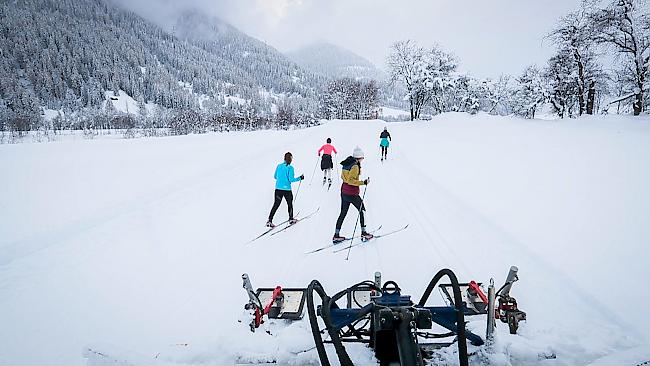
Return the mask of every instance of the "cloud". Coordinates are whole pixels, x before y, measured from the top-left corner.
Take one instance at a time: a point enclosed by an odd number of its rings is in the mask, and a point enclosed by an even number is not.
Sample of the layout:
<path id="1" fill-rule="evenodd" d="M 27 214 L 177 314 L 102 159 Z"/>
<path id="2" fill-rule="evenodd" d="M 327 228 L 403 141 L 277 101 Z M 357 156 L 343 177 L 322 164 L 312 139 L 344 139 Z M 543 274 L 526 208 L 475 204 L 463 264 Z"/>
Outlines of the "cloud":
<path id="1" fill-rule="evenodd" d="M 444 1 L 439 0 L 210 0 L 114 0 L 139 13 L 156 21 L 169 24 L 175 13 L 187 8 L 196 8 L 225 20 L 250 35 L 260 39 L 282 50 L 288 50 L 318 40 L 325 40 L 347 48 L 367 58 L 382 68 L 389 46 L 397 40 L 411 38 L 423 45 L 438 43 L 461 58 L 461 68 L 478 76 L 497 76 L 503 73 L 519 74 L 530 63 L 543 64 L 552 51 L 550 45 L 542 42 L 543 36 L 551 29 L 557 18 L 578 7 L 580 0 L 554 0 L 544 1 L 494 0 L 487 1 L 469 0 Z"/>
<path id="2" fill-rule="evenodd" d="M 277 26 L 287 15 L 288 11 L 295 7 L 299 7 L 303 5 L 303 0 L 256 0 L 257 6 L 258 6 L 268 12 L 269 19 L 269 23 L 273 26 Z"/>

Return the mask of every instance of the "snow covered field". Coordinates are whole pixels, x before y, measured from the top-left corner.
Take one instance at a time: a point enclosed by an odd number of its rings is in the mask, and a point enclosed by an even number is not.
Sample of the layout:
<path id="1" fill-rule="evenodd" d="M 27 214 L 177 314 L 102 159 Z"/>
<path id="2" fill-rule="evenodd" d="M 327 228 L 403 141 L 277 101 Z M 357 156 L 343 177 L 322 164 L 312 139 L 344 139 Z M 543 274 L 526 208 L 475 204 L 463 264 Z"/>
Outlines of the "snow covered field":
<path id="1" fill-rule="evenodd" d="M 410 112 L 408 111 L 382 106 L 384 107 L 381 107 L 380 117 L 389 118 L 401 118 L 404 120 L 408 120 L 410 117 Z"/>
<path id="2" fill-rule="evenodd" d="M 0 365 L 22 366 L 187 365 L 226 365 L 238 357 L 254 359 L 263 354 L 282 363 L 305 364 L 318 360 L 315 351 L 292 355 L 312 345 L 306 321 L 284 328 L 278 337 L 250 333 L 238 320 L 247 297 L 241 286 L 241 273 L 248 272 L 255 287 L 303 287 L 318 278 L 330 294 L 382 271 L 384 280 L 397 280 L 404 293 L 419 297 L 433 275 L 444 266 L 453 269 L 462 281 L 502 282 L 510 265 L 518 265 L 520 279 L 512 291 L 528 318 L 516 337 L 508 334 L 506 325 L 498 323 L 498 352 L 486 360 L 499 365 L 634 365 L 650 360 L 650 318 L 645 312 L 650 296 L 644 284 L 650 276 L 648 263 L 650 231 L 650 119 L 616 116 L 558 121 L 534 121 L 483 115 L 445 114 L 427 122 L 335 121 L 305 130 L 196 135 L 166 138 L 77 140 L 42 144 L 0 145 L 0 325 Z M 367 152 L 361 175 L 372 177 L 366 196 L 368 226 L 390 229 L 410 223 L 409 230 L 353 249 L 347 262 L 344 253 L 303 254 L 330 241 L 340 205 L 337 183 L 329 193 L 321 188 L 319 173 L 309 185 L 317 148 L 330 136 L 344 159 L 357 144 Z M 297 195 L 296 210 L 305 213 L 320 206 L 318 215 L 281 234 L 247 245 L 243 244 L 261 232 L 273 200 L 273 171 L 286 150 L 293 152 L 296 173 L 307 176 Z M 394 138 L 387 163 L 379 162 L 378 134 L 386 124 Z M 368 354 L 358 347 L 352 355 L 359 364 L 375 365 Z M 341 232 L 350 236 L 356 211 L 351 210 Z M 284 202 L 276 215 L 276 223 L 287 218 Z M 539 356 L 552 354 L 558 358 L 542 361 Z"/>

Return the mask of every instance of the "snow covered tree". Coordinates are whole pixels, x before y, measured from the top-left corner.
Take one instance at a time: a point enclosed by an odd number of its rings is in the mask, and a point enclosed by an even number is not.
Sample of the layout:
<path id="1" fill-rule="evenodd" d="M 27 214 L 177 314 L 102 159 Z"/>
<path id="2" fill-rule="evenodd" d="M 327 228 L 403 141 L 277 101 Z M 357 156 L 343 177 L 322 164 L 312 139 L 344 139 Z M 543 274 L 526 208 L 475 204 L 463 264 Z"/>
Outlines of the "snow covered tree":
<path id="1" fill-rule="evenodd" d="M 421 107 L 424 101 L 418 99 L 418 90 L 422 89 L 420 77 L 423 66 L 424 49 L 411 40 L 405 40 L 394 43 L 391 48 L 387 61 L 391 82 L 402 82 L 405 86 L 409 102 L 410 114 L 410 119 L 413 120 L 417 118 Z"/>
<path id="2" fill-rule="evenodd" d="M 594 49 L 595 42 L 595 35 L 591 19 L 592 7 L 592 2 L 583 1 L 579 10 L 570 13 L 561 19 L 554 30 L 547 36 L 554 41 L 562 54 L 570 54 L 573 58 L 573 64 L 575 71 L 577 106 L 577 115 L 593 114 L 597 87 L 603 85 L 604 74 L 596 59 L 596 53 Z"/>
<path id="3" fill-rule="evenodd" d="M 372 113 L 378 107 L 379 91 L 377 84 L 374 80 L 367 81 L 357 80 L 349 78 L 343 78 L 334 80 L 328 84 L 327 88 L 321 99 L 321 112 L 325 118 L 354 119 L 366 119 L 371 117 Z"/>
<path id="4" fill-rule="evenodd" d="M 294 110 L 290 104 L 285 102 L 278 105 L 276 117 L 276 123 L 282 128 L 287 128 L 292 125 L 296 122 L 296 118 Z"/>
<path id="5" fill-rule="evenodd" d="M 422 108 L 426 105 L 435 97 L 434 108 L 439 112 L 446 110 L 444 94 L 446 90 L 453 86 L 453 79 L 450 74 L 457 68 L 457 60 L 453 55 L 442 50 L 439 46 L 435 45 L 426 50 L 410 40 L 396 42 L 392 47 L 387 60 L 391 80 L 395 82 L 399 81 L 405 85 L 409 101 L 410 113 L 411 120 L 418 119 Z"/>
<path id="6" fill-rule="evenodd" d="M 566 116 L 573 117 L 577 103 L 578 88 L 577 76 L 575 69 L 574 57 L 571 51 L 566 49 L 561 49 L 557 54 L 549 59 L 547 67 L 544 74 L 549 84 L 549 101 L 560 118 L 564 118 Z"/>
<path id="7" fill-rule="evenodd" d="M 593 27 L 595 31 L 595 38 L 597 42 L 607 45 L 616 50 L 622 63 L 622 67 L 625 72 L 628 95 L 634 98 L 633 105 L 633 115 L 639 115 L 645 108 L 645 93 L 647 89 L 650 55 L 650 16 L 646 2 L 641 0 L 612 0 L 606 8 L 595 11 L 591 17 Z"/>
<path id="8" fill-rule="evenodd" d="M 541 71 L 535 66 L 529 66 L 524 71 L 516 80 L 517 84 L 514 91 L 513 100 L 513 112 L 518 115 L 527 118 L 533 119 L 537 110 L 543 105 L 547 96 L 547 92 L 545 87 L 545 83 Z"/>
<path id="9" fill-rule="evenodd" d="M 455 56 L 450 53 L 446 52 L 438 45 L 434 45 L 424 53 L 424 68 L 421 72 L 420 77 L 420 84 L 422 88 L 418 93 L 422 93 L 422 98 L 426 104 L 431 99 L 433 106 L 438 113 L 440 113 L 448 110 L 445 95 L 450 89 L 454 87 L 454 77 L 452 74 L 457 68 L 458 62 Z M 418 109 L 418 117 L 420 112 Z"/>

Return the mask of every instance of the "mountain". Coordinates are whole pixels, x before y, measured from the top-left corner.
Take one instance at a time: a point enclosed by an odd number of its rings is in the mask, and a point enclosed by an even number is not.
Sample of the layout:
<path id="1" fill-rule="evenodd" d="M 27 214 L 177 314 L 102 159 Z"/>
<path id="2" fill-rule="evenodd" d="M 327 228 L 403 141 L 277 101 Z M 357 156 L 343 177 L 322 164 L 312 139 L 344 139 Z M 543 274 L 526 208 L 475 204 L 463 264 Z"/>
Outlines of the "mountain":
<path id="1" fill-rule="evenodd" d="M 327 42 L 317 42 L 286 53 L 288 56 L 298 64 L 311 72 L 331 78 L 337 78 L 348 77 L 356 79 L 373 79 L 382 80 L 386 78 L 385 74 L 380 70 L 371 62 L 353 52 L 346 49 Z"/>
<path id="2" fill-rule="evenodd" d="M 0 2 L 0 129 L 4 129 L 7 123 L 37 124 L 43 109 L 63 109 L 67 111 L 78 111 L 82 109 L 101 109 L 105 103 L 107 92 L 118 94 L 122 91 L 139 102 L 150 102 L 169 109 L 198 109 L 207 98 L 217 100 L 229 95 L 248 99 L 271 94 L 292 96 L 296 100 L 313 100 L 324 79 L 304 70 L 273 48 L 242 33 L 235 28 L 217 19 L 204 17 L 194 13 L 186 13 L 180 17 L 174 31 L 170 32 L 134 13 L 103 0 L 22 0 Z M 222 103 L 211 103 L 217 109 Z"/>
<path id="3" fill-rule="evenodd" d="M 260 41 L 241 32 L 227 23 L 215 17 L 211 17 L 197 11 L 189 11 L 183 13 L 178 19 L 174 28 L 175 35 L 181 39 L 195 44 L 210 53 L 236 67 L 235 74 L 246 75 L 256 84 L 280 92 L 294 92 L 306 95 L 315 87 L 323 83 L 325 79 L 316 76 L 302 68 L 274 48 Z"/>

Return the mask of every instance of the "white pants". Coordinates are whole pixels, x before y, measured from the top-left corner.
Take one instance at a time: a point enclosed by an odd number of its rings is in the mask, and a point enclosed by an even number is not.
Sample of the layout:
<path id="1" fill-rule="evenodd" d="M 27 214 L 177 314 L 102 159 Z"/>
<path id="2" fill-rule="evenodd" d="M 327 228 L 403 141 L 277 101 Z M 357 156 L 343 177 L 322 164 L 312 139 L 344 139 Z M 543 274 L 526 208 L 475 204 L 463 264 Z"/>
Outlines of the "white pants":
<path id="1" fill-rule="evenodd" d="M 331 175 L 332 169 L 326 169 L 323 171 L 324 175 L 324 179 L 331 179 Z"/>

